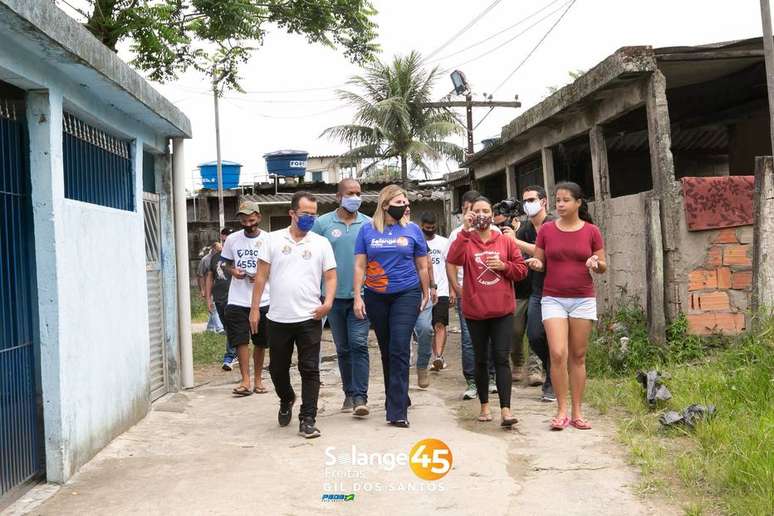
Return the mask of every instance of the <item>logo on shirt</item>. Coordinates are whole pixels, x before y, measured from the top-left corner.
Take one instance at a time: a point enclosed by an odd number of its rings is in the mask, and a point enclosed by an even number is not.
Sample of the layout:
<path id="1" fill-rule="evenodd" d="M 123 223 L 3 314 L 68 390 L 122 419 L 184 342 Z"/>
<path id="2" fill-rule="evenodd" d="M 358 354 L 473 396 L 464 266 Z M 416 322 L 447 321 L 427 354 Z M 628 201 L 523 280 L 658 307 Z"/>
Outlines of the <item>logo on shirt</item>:
<path id="1" fill-rule="evenodd" d="M 286 255 L 290 254 L 292 249 L 291 248 L 289 245 L 284 245 L 281 250 L 282 254 Z"/>
<path id="2" fill-rule="evenodd" d="M 404 247 L 409 245 L 409 242 L 407 238 L 405 237 L 398 237 L 396 241 L 396 244 L 399 246 Z"/>
<path id="3" fill-rule="evenodd" d="M 254 243 L 254 247 L 255 249 L 259 249 L 261 247 L 262 243 L 263 242 L 259 239 L 256 239 Z"/>
<path id="4" fill-rule="evenodd" d="M 302 252 L 302 258 L 306 260 L 309 260 L 312 256 L 312 254 L 310 250 L 306 249 Z"/>
<path id="5" fill-rule="evenodd" d="M 331 230 L 330 234 L 333 238 L 337 238 L 341 237 L 342 233 L 343 232 L 339 229 L 337 228 L 332 230 Z"/>
<path id="6" fill-rule="evenodd" d="M 498 271 L 493 270 L 486 265 L 487 258 L 499 255 L 499 253 L 489 251 L 486 251 L 479 253 L 474 254 L 474 260 L 478 268 L 476 279 L 477 282 L 483 285 L 489 286 L 498 283 L 502 278 Z"/>

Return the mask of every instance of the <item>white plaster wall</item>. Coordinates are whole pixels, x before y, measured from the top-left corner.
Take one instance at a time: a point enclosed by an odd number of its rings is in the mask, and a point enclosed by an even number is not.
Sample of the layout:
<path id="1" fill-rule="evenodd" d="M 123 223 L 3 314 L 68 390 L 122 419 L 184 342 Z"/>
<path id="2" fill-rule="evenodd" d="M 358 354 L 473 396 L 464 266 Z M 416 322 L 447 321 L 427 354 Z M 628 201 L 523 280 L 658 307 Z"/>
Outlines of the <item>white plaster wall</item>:
<path id="1" fill-rule="evenodd" d="M 148 409 L 149 348 L 143 217 L 141 212 L 128 212 L 65 199 L 60 213 L 63 237 L 60 252 L 60 332 L 59 336 L 61 387 L 64 395 L 61 413 L 64 435 L 69 444 L 68 454 L 72 470 L 83 464 L 114 437 L 143 417 Z"/>

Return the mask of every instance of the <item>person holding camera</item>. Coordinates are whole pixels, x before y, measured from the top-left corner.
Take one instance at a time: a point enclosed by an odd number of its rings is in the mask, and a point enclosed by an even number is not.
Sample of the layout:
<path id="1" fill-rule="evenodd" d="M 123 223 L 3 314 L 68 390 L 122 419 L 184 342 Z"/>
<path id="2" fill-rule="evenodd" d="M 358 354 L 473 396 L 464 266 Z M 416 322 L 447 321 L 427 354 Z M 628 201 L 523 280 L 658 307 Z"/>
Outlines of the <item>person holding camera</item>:
<path id="1" fill-rule="evenodd" d="M 526 314 L 526 329 L 529 345 L 542 364 L 545 374 L 545 378 L 542 382 L 542 392 L 541 401 L 548 402 L 556 401 L 551 381 L 550 370 L 550 359 L 546 335 L 542 320 L 541 300 L 545 273 L 530 270 L 527 278 L 524 282 L 527 286 L 526 292 L 528 300 Z M 513 229 L 509 228 L 503 230 L 504 234 L 512 238 L 527 259 L 534 256 L 537 234 L 544 223 L 554 220 L 554 216 L 547 214 L 547 197 L 545 189 L 541 186 L 533 185 L 524 188 L 522 194 L 522 209 L 529 219 Z M 517 285 L 517 298 L 519 298 L 519 289 Z"/>
<path id="2" fill-rule="evenodd" d="M 472 203 L 471 208 L 465 215 L 463 229 L 449 248 L 447 262 L 463 268 L 466 278 L 464 292 L 464 315 L 472 338 L 475 360 L 475 378 L 481 409 L 478 420 L 482 422 L 491 421 L 487 384 L 489 364 L 490 341 L 495 363 L 497 388 L 501 410 L 501 426 L 510 427 L 518 422 L 510 409 L 512 381 L 508 355 L 511 347 L 512 322 L 515 306 L 514 283 L 527 277 L 527 269 L 520 251 L 512 240 L 492 230 L 492 207 L 490 201 L 484 197 L 480 197 Z"/>
<path id="3" fill-rule="evenodd" d="M 559 219 L 542 225 L 535 244 L 534 258 L 528 260 L 528 266 L 535 271 L 546 273 L 541 303 L 543 322 L 547 333 L 551 359 L 551 376 L 558 403 L 557 412 L 550 425 L 552 430 L 562 430 L 570 425 L 581 430 L 591 429 L 591 425 L 582 415 L 582 401 L 586 379 L 585 358 L 593 323 L 597 318 L 596 297 L 591 273 L 601 274 L 607 270 L 603 238 L 598 227 L 593 224 L 580 186 L 572 182 L 563 182 L 556 185 L 556 206 Z M 567 417 L 568 371 L 572 402 L 571 417 Z"/>

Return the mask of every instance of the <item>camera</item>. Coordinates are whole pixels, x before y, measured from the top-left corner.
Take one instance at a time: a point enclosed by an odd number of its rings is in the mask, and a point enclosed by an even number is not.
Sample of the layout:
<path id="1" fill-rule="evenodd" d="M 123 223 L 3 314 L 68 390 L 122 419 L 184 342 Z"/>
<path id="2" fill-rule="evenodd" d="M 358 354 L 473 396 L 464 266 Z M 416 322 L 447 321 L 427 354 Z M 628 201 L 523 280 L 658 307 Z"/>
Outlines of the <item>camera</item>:
<path id="1" fill-rule="evenodd" d="M 513 219 L 521 219 L 525 214 L 522 206 L 522 202 L 513 198 L 508 198 L 493 205 L 493 214 L 495 217 L 500 216 L 506 217 L 506 219 L 498 224 L 499 227 L 512 226 Z"/>

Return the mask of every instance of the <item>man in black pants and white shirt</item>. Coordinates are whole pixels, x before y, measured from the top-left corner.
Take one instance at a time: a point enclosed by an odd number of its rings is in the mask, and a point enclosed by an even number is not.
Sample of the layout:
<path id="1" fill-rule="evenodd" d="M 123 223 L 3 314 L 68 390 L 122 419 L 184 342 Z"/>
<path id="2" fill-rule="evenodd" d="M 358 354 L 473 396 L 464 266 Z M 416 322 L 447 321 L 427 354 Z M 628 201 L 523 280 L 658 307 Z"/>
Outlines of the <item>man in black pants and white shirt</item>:
<path id="1" fill-rule="evenodd" d="M 292 418 L 292 409 L 296 396 L 290 381 L 290 367 L 294 344 L 298 349 L 298 367 L 302 382 L 299 434 L 306 438 L 319 437 L 320 432 L 315 425 L 320 384 L 319 365 L 322 320 L 332 308 L 336 289 L 336 262 L 330 242 L 325 238 L 310 231 L 317 216 L 317 201 L 311 193 L 301 191 L 294 194 L 289 212 L 292 226 L 270 233 L 270 246 L 259 255 L 260 262 L 254 291 L 250 322 L 254 329 L 264 317 L 259 310 L 261 295 L 268 282 L 272 295 L 272 302 L 267 315 L 271 355 L 270 374 L 280 401 L 278 419 L 280 426 L 287 426 Z M 325 287 L 324 301 L 321 305 L 321 281 L 324 277 Z"/>

